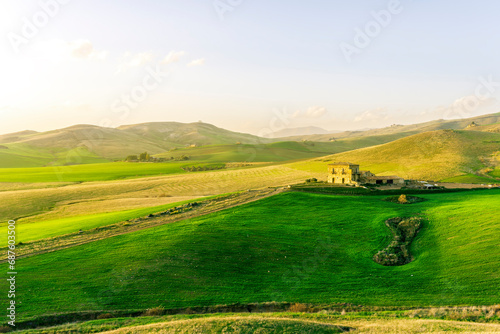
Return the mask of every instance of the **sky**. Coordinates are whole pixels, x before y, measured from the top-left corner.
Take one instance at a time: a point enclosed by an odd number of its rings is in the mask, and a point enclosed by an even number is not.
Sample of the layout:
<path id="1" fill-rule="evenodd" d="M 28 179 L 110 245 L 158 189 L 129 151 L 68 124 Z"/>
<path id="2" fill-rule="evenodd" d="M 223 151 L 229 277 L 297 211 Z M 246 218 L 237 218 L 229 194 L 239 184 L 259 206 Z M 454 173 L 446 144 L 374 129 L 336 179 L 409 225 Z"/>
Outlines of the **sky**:
<path id="1" fill-rule="evenodd" d="M 315 126 L 332 131 L 362 129 L 446 119 L 470 117 L 499 111 L 500 88 L 499 45 L 495 37 L 499 29 L 500 1 L 427 0 L 349 1 L 301 0 L 37 0 L 0 0 L 0 134 L 26 130 L 44 131 L 80 124 L 92 124 L 109 127 L 155 121 L 204 122 L 235 131 L 268 135 L 286 128 Z"/>

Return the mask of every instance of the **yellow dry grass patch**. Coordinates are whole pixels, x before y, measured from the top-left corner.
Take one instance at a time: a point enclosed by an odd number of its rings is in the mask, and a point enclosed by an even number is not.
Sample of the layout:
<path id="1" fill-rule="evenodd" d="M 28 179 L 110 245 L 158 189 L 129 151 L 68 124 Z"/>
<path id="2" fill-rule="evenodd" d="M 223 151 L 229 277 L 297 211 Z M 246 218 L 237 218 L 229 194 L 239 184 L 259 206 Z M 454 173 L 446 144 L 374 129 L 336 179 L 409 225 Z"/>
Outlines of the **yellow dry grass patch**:
<path id="1" fill-rule="evenodd" d="M 493 333 L 500 333 L 500 324 L 490 324 L 466 322 L 441 320 L 421 319 L 374 319 L 372 320 L 365 319 L 340 321 L 339 320 L 338 325 L 347 326 L 356 328 L 356 330 L 349 332 L 355 334 L 360 333 L 381 334 L 420 333 Z"/>
<path id="2" fill-rule="evenodd" d="M 331 319 L 318 321 L 296 317 L 272 317 L 263 314 L 259 315 L 220 317 L 218 316 L 185 320 L 180 320 L 126 328 L 104 332 L 110 334 L 181 333 L 266 333 L 279 333 L 273 329 L 278 328 L 285 323 L 294 324 L 294 329 L 300 328 L 300 333 L 310 333 L 314 327 L 335 330 L 338 326 L 354 328 L 350 333 L 390 334 L 411 333 L 500 333 L 500 324 L 488 324 L 440 320 L 408 319 L 366 319 L 344 320 Z M 254 328 L 248 329 L 248 324 L 255 324 Z M 262 324 L 266 325 L 264 330 Z"/>
<path id="3" fill-rule="evenodd" d="M 149 203 L 154 200 L 162 201 L 169 198 L 162 196 L 169 195 L 175 197 L 199 197 L 251 189 L 284 185 L 302 182 L 306 179 L 312 177 L 324 178 L 325 173 L 313 173 L 282 166 L 270 166 L 257 168 L 182 174 L 102 182 L 90 182 L 55 188 L 34 189 L 0 192 L 0 202 L 3 210 L 0 214 L 0 220 L 18 219 L 57 210 L 62 206 L 70 202 L 76 203 L 100 200 L 93 207 L 94 213 L 116 211 L 123 207 L 124 203 L 132 201 L 141 201 Z M 59 217 L 55 213 L 51 217 Z M 114 201 L 119 199 L 125 202 Z"/>
<path id="4" fill-rule="evenodd" d="M 76 184 L 75 182 L 56 182 L 34 183 L 28 183 L 8 182 L 0 182 L 0 192 L 5 191 L 25 190 L 34 189 L 39 189 L 56 187 L 60 187 L 69 185 Z"/>

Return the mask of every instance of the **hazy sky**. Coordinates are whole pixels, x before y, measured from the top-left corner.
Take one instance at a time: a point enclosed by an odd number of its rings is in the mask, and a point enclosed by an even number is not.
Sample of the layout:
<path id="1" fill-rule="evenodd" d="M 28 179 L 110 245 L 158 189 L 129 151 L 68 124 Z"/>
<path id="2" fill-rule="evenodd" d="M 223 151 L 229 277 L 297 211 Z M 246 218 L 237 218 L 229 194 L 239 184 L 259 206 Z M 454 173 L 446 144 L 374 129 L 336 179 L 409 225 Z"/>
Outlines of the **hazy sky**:
<path id="1" fill-rule="evenodd" d="M 287 127 L 314 125 L 330 130 L 355 129 L 424 121 L 441 118 L 458 118 L 499 111 L 500 85 L 500 45 L 498 41 L 500 1 L 440 1 L 274 0 L 0 0 L 0 134 L 29 129 L 41 131 L 83 123 L 111 126 L 153 121 L 208 122 L 228 129 L 259 134 Z"/>

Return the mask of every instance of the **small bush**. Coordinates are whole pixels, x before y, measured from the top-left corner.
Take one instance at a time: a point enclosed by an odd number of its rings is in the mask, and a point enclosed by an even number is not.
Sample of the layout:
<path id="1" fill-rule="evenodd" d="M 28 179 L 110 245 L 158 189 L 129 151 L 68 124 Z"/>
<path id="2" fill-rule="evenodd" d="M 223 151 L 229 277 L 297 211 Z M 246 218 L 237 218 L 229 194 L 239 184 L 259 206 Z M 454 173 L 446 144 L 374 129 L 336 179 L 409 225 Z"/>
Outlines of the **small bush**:
<path id="1" fill-rule="evenodd" d="M 160 316 L 165 314 L 166 312 L 163 306 L 158 306 L 160 307 L 151 308 L 146 310 L 144 313 L 145 316 Z"/>
<path id="2" fill-rule="evenodd" d="M 405 194 L 403 194 L 398 198 L 398 202 L 401 204 L 407 204 L 408 202 L 407 198 Z"/>
<path id="3" fill-rule="evenodd" d="M 104 313 L 99 315 L 98 314 L 97 319 L 108 319 L 116 317 L 113 314 L 109 313 Z"/>
<path id="4" fill-rule="evenodd" d="M 186 314 L 196 314 L 196 312 L 189 307 L 187 308 L 181 313 Z"/>
<path id="5" fill-rule="evenodd" d="M 299 303 L 295 303 L 295 304 L 290 305 L 289 310 L 291 312 L 307 312 L 308 308 L 307 305 Z"/>
<path id="6" fill-rule="evenodd" d="M 402 194 L 398 196 L 391 196 L 384 199 L 382 200 L 394 203 L 403 204 L 411 204 L 421 202 L 427 200 L 425 199 L 420 197 L 414 196 L 410 196 L 403 194 Z"/>

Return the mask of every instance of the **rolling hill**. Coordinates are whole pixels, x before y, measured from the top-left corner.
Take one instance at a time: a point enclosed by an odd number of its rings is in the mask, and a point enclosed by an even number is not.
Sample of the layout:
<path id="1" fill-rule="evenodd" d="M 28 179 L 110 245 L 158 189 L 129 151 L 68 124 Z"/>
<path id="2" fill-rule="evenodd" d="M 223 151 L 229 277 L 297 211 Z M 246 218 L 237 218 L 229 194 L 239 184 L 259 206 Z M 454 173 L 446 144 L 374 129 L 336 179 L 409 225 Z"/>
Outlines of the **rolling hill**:
<path id="1" fill-rule="evenodd" d="M 348 132 L 333 134 L 295 137 L 288 141 L 280 139 L 261 138 L 253 135 L 229 131 L 206 123 L 189 123 L 167 122 L 147 123 L 121 126 L 117 128 L 107 128 L 91 125 L 77 125 L 62 129 L 44 132 L 24 131 L 0 136 L 0 168 L 54 166 L 97 163 L 122 160 L 129 155 L 138 154 L 145 151 L 159 157 L 178 157 L 185 155 L 196 161 L 223 162 L 277 162 L 318 157 L 378 145 L 417 134 L 442 129 L 465 129 L 469 132 L 499 133 L 500 113 L 461 120 L 445 121 L 441 120 L 419 124 L 403 126 L 393 126 L 388 128 L 354 132 Z M 443 144 L 442 148 L 446 150 L 460 149 L 460 144 L 448 148 Z M 406 155 L 405 151 L 399 150 L 394 156 Z M 473 122 L 479 126 L 468 127 Z M 388 161 L 393 155 L 386 155 Z M 415 156 L 410 154 L 412 160 Z"/>
<path id="2" fill-rule="evenodd" d="M 74 164 L 104 162 L 117 159 L 123 159 L 128 155 L 146 151 L 152 154 L 157 154 L 175 148 L 190 145 L 234 144 L 238 142 L 246 144 L 271 142 L 271 140 L 247 134 L 233 132 L 203 123 L 193 123 L 187 124 L 172 122 L 165 123 L 151 123 L 123 126 L 119 128 L 107 128 L 91 125 L 77 125 L 62 129 L 45 132 L 24 131 L 0 136 L 0 142 L 2 146 L 0 150 L 0 167 L 36 167 L 50 165 L 69 165 Z"/>
<path id="3" fill-rule="evenodd" d="M 139 124 L 120 126 L 117 129 L 126 133 L 137 135 L 156 143 L 171 143 L 170 145 L 180 146 L 193 145 L 210 145 L 233 144 L 238 142 L 246 144 L 252 144 L 273 142 L 272 140 L 248 134 L 235 132 L 223 129 L 210 124 L 200 122 L 194 123 L 161 122 Z"/>
<path id="4" fill-rule="evenodd" d="M 383 135 L 395 135 L 399 134 L 400 138 L 419 133 L 432 131 L 449 129 L 458 130 L 465 129 L 473 122 L 481 126 L 488 125 L 500 122 L 500 113 L 496 113 L 468 118 L 451 120 L 436 120 L 427 122 L 408 125 L 393 125 L 388 127 L 363 131 L 348 131 L 339 133 L 318 135 L 306 135 L 281 138 L 281 140 L 293 140 L 298 141 L 302 140 L 319 141 L 329 141 L 333 138 L 336 139 L 361 137 Z"/>
<path id="5" fill-rule="evenodd" d="M 336 133 L 341 132 L 343 131 L 329 131 L 319 127 L 312 126 L 308 126 L 306 127 L 288 128 L 273 132 L 272 137 L 273 138 L 287 137 L 296 136 L 306 135 L 323 134 Z"/>
<path id="6" fill-rule="evenodd" d="M 355 138 L 347 138 L 333 142 L 279 142 L 275 139 L 261 138 L 256 136 L 228 131 L 206 123 L 194 123 L 188 124 L 170 122 L 166 123 L 151 123 L 123 126 L 116 129 L 87 125 L 78 125 L 62 129 L 40 133 L 28 131 L 0 136 L 0 168 L 53 166 L 100 163 L 116 160 L 123 160 L 126 156 L 146 151 L 158 157 L 175 158 L 185 155 L 196 161 L 235 162 L 276 162 L 312 158 L 388 142 L 400 138 L 400 134 L 392 135 L 370 136 Z"/>
<path id="7" fill-rule="evenodd" d="M 472 127 L 467 128 L 467 130 L 476 131 L 493 132 L 500 133 L 500 123 L 493 123 L 495 124 L 484 125 L 480 125 Z"/>
<path id="8" fill-rule="evenodd" d="M 182 156 L 189 156 L 191 160 L 210 162 L 277 162 L 318 157 L 336 153 L 343 152 L 365 147 L 387 143 L 399 138 L 398 135 L 384 135 L 377 136 L 354 138 L 348 138 L 332 142 L 288 141 L 263 144 L 213 145 L 198 147 L 180 148 L 172 150 L 156 155 L 156 157 L 174 158 L 178 158 Z"/>
<path id="9" fill-rule="evenodd" d="M 338 161 L 347 161 L 359 164 L 362 170 L 369 170 L 380 175 L 397 175 L 409 179 L 420 179 L 437 181 L 462 175 L 474 174 L 488 178 L 486 173 L 499 164 L 496 156 L 500 150 L 500 134 L 476 131 L 454 130 L 439 130 L 414 135 L 393 141 L 389 143 L 323 157 L 309 161 L 293 164 L 294 167 L 304 170 L 317 171 L 326 170 L 326 164 Z M 494 183 L 500 181 L 490 177 L 490 182 Z M 486 182 L 482 178 L 480 182 Z"/>

